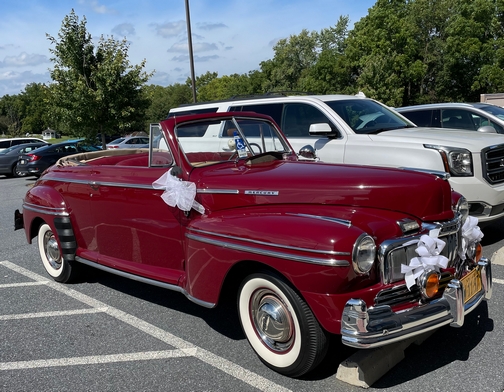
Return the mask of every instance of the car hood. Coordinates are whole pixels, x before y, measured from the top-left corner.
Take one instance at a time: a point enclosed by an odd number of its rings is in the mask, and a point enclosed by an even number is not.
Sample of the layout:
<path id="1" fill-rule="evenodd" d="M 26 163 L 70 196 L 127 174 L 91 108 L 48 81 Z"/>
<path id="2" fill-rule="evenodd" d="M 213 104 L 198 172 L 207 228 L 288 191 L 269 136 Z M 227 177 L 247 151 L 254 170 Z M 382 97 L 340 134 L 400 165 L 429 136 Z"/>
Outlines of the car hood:
<path id="1" fill-rule="evenodd" d="M 464 148 L 472 152 L 478 153 L 484 148 L 495 145 L 504 144 L 504 135 L 491 133 L 483 133 L 475 131 L 463 130 L 456 130 L 440 128 L 414 127 L 387 131 L 381 133 L 376 135 L 369 135 L 372 140 L 384 142 L 398 142 L 403 144 L 407 139 L 417 143 L 442 145 L 443 146 Z"/>
<path id="2" fill-rule="evenodd" d="M 427 221 L 453 218 L 451 207 L 451 187 L 447 181 L 433 175 L 406 170 L 352 165 L 339 165 L 316 162 L 294 162 L 278 161 L 249 167 L 242 161 L 236 165 L 232 164 L 219 165 L 193 170 L 190 180 L 197 184 L 198 198 L 205 207 L 212 211 L 250 205 L 299 204 L 310 204 L 376 208 L 399 212 Z"/>

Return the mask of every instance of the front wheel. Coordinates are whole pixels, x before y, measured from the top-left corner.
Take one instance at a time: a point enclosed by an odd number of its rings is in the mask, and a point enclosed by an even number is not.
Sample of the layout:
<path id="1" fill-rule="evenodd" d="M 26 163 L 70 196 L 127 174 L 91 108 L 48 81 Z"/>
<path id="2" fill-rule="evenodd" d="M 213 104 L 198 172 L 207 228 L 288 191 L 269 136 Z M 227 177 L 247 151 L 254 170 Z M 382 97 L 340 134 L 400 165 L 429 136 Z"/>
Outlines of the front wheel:
<path id="1" fill-rule="evenodd" d="M 327 351 L 328 343 L 326 333 L 320 326 L 307 304 L 288 284 L 281 279 L 267 273 L 259 273 L 251 275 L 245 279 L 239 290 L 238 299 L 238 310 L 241 323 L 245 334 L 250 344 L 261 360 L 270 368 L 284 375 L 291 377 L 299 377 L 314 369 L 324 357 Z"/>
<path id="2" fill-rule="evenodd" d="M 38 246 L 43 265 L 48 274 L 56 281 L 65 283 L 73 279 L 76 273 L 76 266 L 71 264 L 63 258 L 61 250 L 56 237 L 49 225 L 44 223 L 40 227 L 38 233 Z"/>

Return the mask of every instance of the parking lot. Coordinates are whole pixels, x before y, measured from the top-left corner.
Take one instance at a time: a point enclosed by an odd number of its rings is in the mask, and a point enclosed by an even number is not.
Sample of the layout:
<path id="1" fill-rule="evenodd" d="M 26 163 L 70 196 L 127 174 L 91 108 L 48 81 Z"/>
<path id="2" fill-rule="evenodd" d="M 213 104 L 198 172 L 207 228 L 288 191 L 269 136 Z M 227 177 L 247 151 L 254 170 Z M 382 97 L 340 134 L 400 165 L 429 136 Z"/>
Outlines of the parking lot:
<path id="1" fill-rule="evenodd" d="M 43 270 L 36 245 L 28 245 L 23 231 L 13 231 L 14 210 L 21 208 L 24 192 L 35 182 L 33 178 L 4 178 L 0 176 L 0 390 L 5 391 L 226 391 L 230 390 L 293 391 L 354 391 L 361 390 L 336 379 L 337 366 L 356 351 L 333 342 L 327 359 L 318 371 L 304 379 L 289 379 L 273 372 L 261 363 L 249 346 L 240 328 L 233 298 L 213 310 L 203 308 L 187 300 L 183 295 L 91 269 L 82 280 L 70 285 L 55 283 Z M 497 258 L 493 268 L 494 283 L 492 301 L 482 304 L 468 316 L 462 328 L 443 327 L 419 346 L 411 346 L 406 352 L 406 358 L 373 385 L 369 390 L 406 391 L 504 391 L 504 365 L 502 357 L 504 310 L 504 259 Z M 504 245 L 504 224 L 485 227 L 484 254 L 489 258 Z"/>

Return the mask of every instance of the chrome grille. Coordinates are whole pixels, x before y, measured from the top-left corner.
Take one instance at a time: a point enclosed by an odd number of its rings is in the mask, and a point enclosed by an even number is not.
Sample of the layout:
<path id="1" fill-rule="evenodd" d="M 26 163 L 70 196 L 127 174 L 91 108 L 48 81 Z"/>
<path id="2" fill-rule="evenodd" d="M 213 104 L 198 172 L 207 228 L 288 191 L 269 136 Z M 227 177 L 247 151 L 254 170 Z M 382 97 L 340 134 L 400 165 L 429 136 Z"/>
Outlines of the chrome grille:
<path id="1" fill-rule="evenodd" d="M 481 161 L 482 159 L 482 164 L 483 176 L 488 183 L 493 185 L 498 184 L 504 182 L 504 145 L 499 145 L 495 146 L 492 146 L 482 150 Z"/>
<path id="2" fill-rule="evenodd" d="M 374 306 L 387 305 L 392 307 L 396 305 L 401 305 L 409 303 L 421 302 L 421 293 L 417 285 L 411 287 L 411 291 L 407 289 L 406 285 L 402 285 L 383 290 L 376 295 Z M 451 279 L 453 279 L 453 275 L 447 271 L 440 274 L 440 284 L 438 293 L 436 297 L 441 296 Z"/>
<path id="3" fill-rule="evenodd" d="M 460 229 L 461 223 L 459 217 L 447 222 L 432 224 L 424 224 L 422 233 L 415 236 L 386 241 L 381 244 L 379 251 L 379 255 L 381 271 L 381 278 L 383 283 L 387 284 L 402 280 L 404 276 L 401 272 L 401 264 L 409 265 L 411 259 L 418 256 L 415 250 L 422 234 L 428 234 L 431 229 L 440 229 L 439 238 L 443 240 L 446 244 L 441 254 L 449 259 L 448 267 L 454 266 L 458 258 L 458 252 L 460 241 Z"/>

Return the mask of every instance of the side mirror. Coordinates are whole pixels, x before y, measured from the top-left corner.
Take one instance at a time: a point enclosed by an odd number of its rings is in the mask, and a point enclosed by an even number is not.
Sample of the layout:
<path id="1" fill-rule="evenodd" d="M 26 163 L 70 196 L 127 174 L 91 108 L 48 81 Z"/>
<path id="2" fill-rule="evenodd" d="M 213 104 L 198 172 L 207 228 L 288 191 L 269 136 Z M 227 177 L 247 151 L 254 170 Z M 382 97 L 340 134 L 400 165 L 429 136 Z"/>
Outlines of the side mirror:
<path id="1" fill-rule="evenodd" d="M 332 137 L 337 136 L 338 133 L 334 130 L 332 129 L 328 123 L 314 123 L 316 124 L 311 124 L 309 128 L 309 134 L 312 136 L 325 136 Z"/>
<path id="2" fill-rule="evenodd" d="M 317 159 L 316 155 L 316 151 L 314 147 L 310 145 L 304 145 L 299 151 L 299 156 L 300 156 L 307 159 L 313 160 Z"/>
<path id="3" fill-rule="evenodd" d="M 494 127 L 487 125 L 485 126 L 483 126 L 477 129 L 478 132 L 489 133 L 497 133 L 496 129 Z"/>

